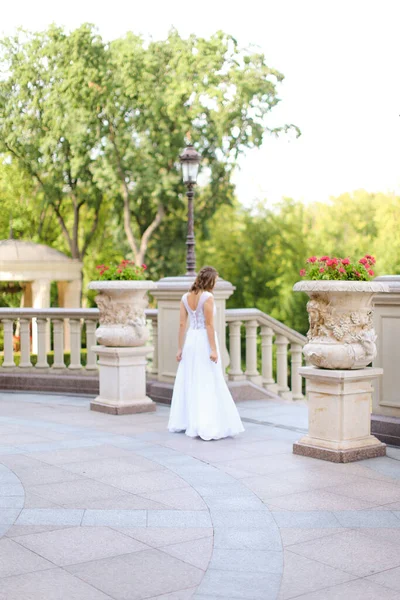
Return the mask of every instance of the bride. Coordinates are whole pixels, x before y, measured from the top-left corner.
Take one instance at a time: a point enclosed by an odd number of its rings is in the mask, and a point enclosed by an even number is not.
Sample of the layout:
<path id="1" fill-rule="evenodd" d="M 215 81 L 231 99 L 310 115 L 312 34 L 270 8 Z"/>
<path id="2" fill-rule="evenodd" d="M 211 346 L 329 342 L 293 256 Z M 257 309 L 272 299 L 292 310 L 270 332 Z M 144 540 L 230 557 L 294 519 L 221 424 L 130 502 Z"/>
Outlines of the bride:
<path id="1" fill-rule="evenodd" d="M 179 347 L 177 355 L 178 367 L 173 394 L 168 429 L 172 432 L 185 431 L 187 436 L 194 437 L 198 436 L 204 440 L 214 440 L 236 435 L 244 430 L 240 417 L 224 378 L 218 342 L 214 327 L 214 320 L 216 309 L 212 292 L 218 277 L 217 271 L 212 267 L 204 267 L 199 273 L 189 292 L 182 297 L 180 308 Z M 186 333 L 188 315 L 189 317 L 189 328 Z"/>

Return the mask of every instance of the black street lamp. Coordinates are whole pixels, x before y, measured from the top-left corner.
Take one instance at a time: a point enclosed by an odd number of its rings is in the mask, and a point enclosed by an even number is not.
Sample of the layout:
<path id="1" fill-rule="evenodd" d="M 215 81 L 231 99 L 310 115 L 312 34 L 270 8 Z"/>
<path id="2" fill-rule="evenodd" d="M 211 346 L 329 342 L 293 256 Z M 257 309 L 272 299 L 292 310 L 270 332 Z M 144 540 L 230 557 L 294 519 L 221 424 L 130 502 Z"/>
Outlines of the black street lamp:
<path id="1" fill-rule="evenodd" d="M 194 234 L 194 208 L 193 204 L 194 194 L 194 186 L 197 182 L 197 178 L 201 156 L 194 148 L 192 144 L 190 143 L 180 156 L 180 160 L 182 167 L 182 171 L 183 181 L 187 188 L 188 208 L 188 232 L 186 244 L 187 246 L 187 269 L 186 276 L 196 277 L 195 237 Z"/>

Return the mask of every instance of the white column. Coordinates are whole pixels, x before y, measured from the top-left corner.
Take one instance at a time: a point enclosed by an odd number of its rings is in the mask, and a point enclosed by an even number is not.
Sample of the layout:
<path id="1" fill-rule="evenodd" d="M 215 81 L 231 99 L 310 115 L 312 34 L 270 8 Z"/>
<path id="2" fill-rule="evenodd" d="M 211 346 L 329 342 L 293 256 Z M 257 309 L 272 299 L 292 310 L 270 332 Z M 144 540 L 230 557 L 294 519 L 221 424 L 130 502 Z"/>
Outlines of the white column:
<path id="1" fill-rule="evenodd" d="M 78 370 L 82 369 L 81 360 L 81 324 L 80 319 L 69 319 L 70 330 L 71 350 L 71 358 L 70 362 L 69 369 L 74 370 Z"/>
<path id="2" fill-rule="evenodd" d="M 289 341 L 285 336 L 281 335 L 277 335 L 275 343 L 277 347 L 277 375 L 278 391 L 279 395 L 286 399 L 291 399 L 291 395 L 290 390 L 288 386 L 288 347 Z"/>
<path id="3" fill-rule="evenodd" d="M 277 391 L 277 385 L 273 376 L 273 340 L 274 332 L 271 327 L 263 326 L 261 330 L 262 364 L 262 386 L 271 391 Z"/>
<path id="4" fill-rule="evenodd" d="M 37 309 L 48 308 L 50 307 L 50 292 L 51 282 L 47 279 L 39 279 L 32 282 L 31 286 L 32 294 L 32 307 Z M 32 351 L 34 354 L 38 354 L 38 325 L 35 318 L 32 321 Z M 46 352 L 50 350 L 50 328 L 48 323 L 46 328 L 45 347 Z"/>
<path id="5" fill-rule="evenodd" d="M 261 383 L 261 378 L 257 369 L 257 332 L 258 324 L 256 320 L 253 320 L 245 322 L 246 334 L 246 370 L 245 372 L 246 378 L 255 383 Z"/>
<path id="6" fill-rule="evenodd" d="M 48 324 L 47 319 L 37 318 L 37 344 L 38 348 L 37 351 L 37 355 L 38 359 L 36 364 L 36 368 L 48 368 L 47 357 L 47 334 Z"/>
<path id="7" fill-rule="evenodd" d="M 65 369 L 64 356 L 64 319 L 53 319 L 53 327 L 54 349 L 54 358 L 53 369 Z"/>
<path id="8" fill-rule="evenodd" d="M 13 356 L 13 320 L 9 319 L 2 319 L 4 334 L 4 359 L 2 367 L 5 368 L 11 368 L 15 367 L 15 364 Z"/>
<path id="9" fill-rule="evenodd" d="M 82 283 L 80 278 L 75 280 L 69 281 L 58 282 L 58 299 L 60 308 L 81 308 L 81 301 Z M 68 352 L 71 350 L 70 329 L 70 325 L 68 320 L 65 320 L 64 325 L 64 351 Z"/>
<path id="10" fill-rule="evenodd" d="M 304 399 L 302 391 L 302 378 L 299 372 L 299 369 L 302 365 L 302 345 L 292 343 L 290 349 L 291 347 L 291 382 L 292 400 L 300 400 Z"/>
<path id="11" fill-rule="evenodd" d="M 234 321 L 229 323 L 229 338 L 230 358 L 230 362 L 229 379 L 235 381 L 241 380 L 245 379 L 241 366 L 241 329 L 242 321 Z"/>
<path id="12" fill-rule="evenodd" d="M 86 335 L 86 345 L 87 353 L 86 370 L 97 370 L 97 362 L 96 355 L 92 348 L 96 346 L 96 339 L 95 335 L 97 323 L 97 321 L 90 319 L 85 319 Z"/>
<path id="13" fill-rule="evenodd" d="M 147 356 L 153 352 L 153 348 L 149 346 L 119 348 L 115 347 L 96 346 L 93 349 L 99 357 L 98 363 L 99 369 L 99 396 L 90 403 L 91 410 L 117 415 L 122 414 L 128 414 L 154 411 L 156 407 L 155 403 L 146 395 L 146 376 Z"/>
<path id="14" fill-rule="evenodd" d="M 32 366 L 30 358 L 31 345 L 30 344 L 30 319 L 24 319 L 20 318 L 20 350 L 21 354 L 19 367 L 24 368 L 31 368 Z"/>

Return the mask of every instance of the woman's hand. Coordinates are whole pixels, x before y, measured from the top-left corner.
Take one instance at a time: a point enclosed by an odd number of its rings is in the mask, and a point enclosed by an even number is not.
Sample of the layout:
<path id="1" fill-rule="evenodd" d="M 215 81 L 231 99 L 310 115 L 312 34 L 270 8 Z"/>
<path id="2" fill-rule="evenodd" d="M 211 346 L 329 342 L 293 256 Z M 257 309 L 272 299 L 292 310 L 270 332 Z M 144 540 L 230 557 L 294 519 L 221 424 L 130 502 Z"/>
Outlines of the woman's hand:
<path id="1" fill-rule="evenodd" d="M 212 362 L 217 363 L 218 359 L 218 355 L 216 350 L 212 350 L 210 354 L 210 359 Z"/>
<path id="2" fill-rule="evenodd" d="M 182 359 L 182 350 L 178 350 L 176 357 L 177 362 L 180 362 Z"/>

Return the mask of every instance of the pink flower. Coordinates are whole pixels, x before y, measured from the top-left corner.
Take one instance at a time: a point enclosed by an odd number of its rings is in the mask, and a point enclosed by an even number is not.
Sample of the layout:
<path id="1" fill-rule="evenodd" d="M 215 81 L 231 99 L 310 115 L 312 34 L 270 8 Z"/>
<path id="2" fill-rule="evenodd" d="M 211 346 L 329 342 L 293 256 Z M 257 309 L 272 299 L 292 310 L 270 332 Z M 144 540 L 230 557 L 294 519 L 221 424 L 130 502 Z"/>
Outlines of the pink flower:
<path id="1" fill-rule="evenodd" d="M 307 259 L 307 263 L 314 263 L 318 261 L 316 260 L 318 260 L 316 256 L 313 256 Z"/>
<path id="2" fill-rule="evenodd" d="M 321 267 L 319 270 L 320 273 L 324 273 L 325 271 L 325 269 Z"/>
<path id="3" fill-rule="evenodd" d="M 355 270 L 354 272 L 357 277 L 361 277 L 361 274 L 357 271 Z"/>
<path id="4" fill-rule="evenodd" d="M 327 262 L 325 261 L 329 260 L 330 257 L 328 256 L 324 256 L 319 259 L 321 263 L 322 262 Z"/>
<path id="5" fill-rule="evenodd" d="M 368 270 L 368 274 L 371 276 L 374 276 L 374 271 L 372 270 Z"/>
<path id="6" fill-rule="evenodd" d="M 147 265 L 146 264 L 142 264 L 142 267 L 145 271 L 147 269 Z"/>
<path id="7" fill-rule="evenodd" d="M 336 267 L 338 263 L 337 259 L 335 258 L 331 258 L 333 259 L 329 259 L 326 261 L 326 265 L 329 267 Z"/>
<path id="8" fill-rule="evenodd" d="M 350 260 L 347 258 L 341 260 L 342 265 L 348 265 L 350 264 Z"/>
<path id="9" fill-rule="evenodd" d="M 305 269 L 302 269 L 300 270 L 300 274 L 303 278 L 306 274 L 306 270 Z"/>
<path id="10" fill-rule="evenodd" d="M 346 272 L 346 270 L 342 267 L 340 267 L 339 270 L 340 273 L 345 274 Z"/>
<path id="11" fill-rule="evenodd" d="M 361 264 L 364 265 L 364 266 L 368 264 L 368 261 L 365 257 L 359 260 L 360 265 Z"/>

